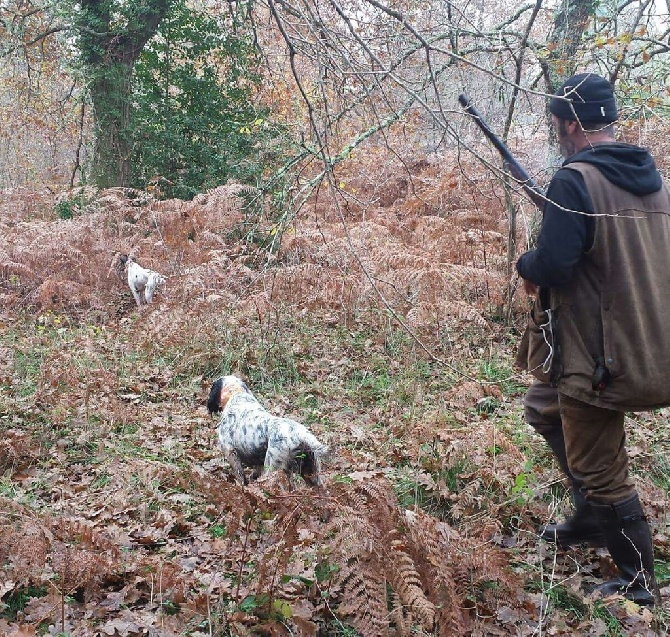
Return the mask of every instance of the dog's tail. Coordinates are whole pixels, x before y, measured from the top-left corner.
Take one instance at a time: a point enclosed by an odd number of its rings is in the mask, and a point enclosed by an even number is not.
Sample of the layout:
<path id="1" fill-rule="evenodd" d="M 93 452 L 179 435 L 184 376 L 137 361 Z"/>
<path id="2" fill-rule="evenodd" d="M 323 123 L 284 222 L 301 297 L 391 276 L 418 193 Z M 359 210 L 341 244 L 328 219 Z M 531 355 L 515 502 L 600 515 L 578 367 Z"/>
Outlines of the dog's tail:
<path id="1" fill-rule="evenodd" d="M 328 456 L 331 451 L 330 447 L 324 444 L 320 443 L 317 446 L 312 448 L 312 450 L 319 458 L 323 458 Z"/>

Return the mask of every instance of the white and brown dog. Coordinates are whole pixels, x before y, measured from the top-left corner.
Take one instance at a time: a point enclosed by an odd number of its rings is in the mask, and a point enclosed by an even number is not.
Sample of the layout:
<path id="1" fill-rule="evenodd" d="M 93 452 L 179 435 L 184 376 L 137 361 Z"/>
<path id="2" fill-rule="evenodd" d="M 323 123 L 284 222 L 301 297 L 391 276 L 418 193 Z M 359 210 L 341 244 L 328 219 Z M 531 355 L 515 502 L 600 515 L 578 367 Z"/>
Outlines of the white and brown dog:
<path id="1" fill-rule="evenodd" d="M 322 487 L 320 475 L 321 459 L 329 450 L 305 426 L 291 419 L 274 416 L 264 409 L 243 381 L 236 376 L 228 375 L 217 379 L 212 385 L 206 407 L 211 415 L 222 411 L 217 430 L 220 446 L 230 464 L 237 481 L 243 485 L 248 483 L 244 473 L 245 466 L 254 468 L 253 478 L 277 469 L 285 471 L 291 486 L 293 474 L 300 474 L 307 484 L 314 487 Z"/>
<path id="2" fill-rule="evenodd" d="M 127 272 L 127 281 L 134 298 L 138 306 L 142 305 L 152 303 L 153 297 L 158 287 L 165 285 L 166 281 L 166 277 L 152 270 L 142 267 L 131 257 L 125 255 L 121 255 L 120 260 Z"/>

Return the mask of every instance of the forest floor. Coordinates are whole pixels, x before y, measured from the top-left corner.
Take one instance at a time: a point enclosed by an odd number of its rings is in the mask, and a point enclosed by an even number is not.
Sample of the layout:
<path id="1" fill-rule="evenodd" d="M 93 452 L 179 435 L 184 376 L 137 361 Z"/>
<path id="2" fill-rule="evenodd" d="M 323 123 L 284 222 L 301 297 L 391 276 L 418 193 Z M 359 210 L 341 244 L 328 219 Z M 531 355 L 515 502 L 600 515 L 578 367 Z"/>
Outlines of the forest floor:
<path id="1" fill-rule="evenodd" d="M 138 192 L 71 193 L 59 199 L 33 192 L 6 192 L 0 203 L 0 635 L 133 636 L 286 635 L 322 636 L 490 635 L 665 635 L 670 625 L 669 427 L 665 410 L 626 418 L 632 469 L 653 530 L 664 605 L 653 613 L 620 599 L 593 600 L 586 591 L 614 571 L 606 551 L 583 547 L 561 552 L 538 540 L 537 527 L 570 511 L 561 473 L 541 441 L 523 421 L 522 396 L 532 379 L 514 369 L 513 361 L 527 300 L 509 285 L 507 219 L 500 193 L 484 179 L 467 181 L 425 159 L 412 165 L 406 179 L 378 169 L 372 160 L 340 185 L 352 195 L 340 208 L 325 195 L 295 219 L 270 219 L 253 204 L 253 191 L 228 185 L 189 202 L 157 201 Z M 305 423 L 331 450 L 323 469 L 324 492 L 301 485 L 291 491 L 280 474 L 241 487 L 234 483 L 217 445 L 215 425 L 204 407 L 212 380 L 227 372 L 241 375 L 267 410 Z M 117 262 L 123 252 L 169 277 L 151 306 L 136 307 Z M 359 203 L 364 190 L 372 204 Z"/>

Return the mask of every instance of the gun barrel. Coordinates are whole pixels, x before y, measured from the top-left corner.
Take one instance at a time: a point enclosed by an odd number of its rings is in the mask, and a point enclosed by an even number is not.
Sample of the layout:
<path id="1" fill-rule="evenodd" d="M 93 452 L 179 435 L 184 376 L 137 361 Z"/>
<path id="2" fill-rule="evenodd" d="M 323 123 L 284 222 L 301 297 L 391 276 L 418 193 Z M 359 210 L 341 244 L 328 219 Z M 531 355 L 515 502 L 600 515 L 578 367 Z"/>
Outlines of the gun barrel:
<path id="1" fill-rule="evenodd" d="M 460 94 L 458 98 L 459 103 L 463 106 L 466 112 L 471 115 L 479 127 L 485 135 L 502 155 L 505 160 L 509 162 L 510 159 L 515 162 L 516 161 L 507 147 L 501 139 L 495 134 L 486 121 L 481 115 L 474 105 L 473 106 L 465 94 Z"/>
<path id="2" fill-rule="evenodd" d="M 471 103 L 468 97 L 464 94 L 458 95 L 458 101 L 465 110 L 474 120 L 484 134 L 500 153 L 504 160 L 511 168 L 514 175 L 522 184 L 524 188 L 529 195 L 538 206 L 542 207 L 538 202 L 537 197 L 541 200 L 544 196 L 542 191 L 522 166 L 519 164 L 503 141 L 495 134 L 488 124 L 478 111 Z"/>

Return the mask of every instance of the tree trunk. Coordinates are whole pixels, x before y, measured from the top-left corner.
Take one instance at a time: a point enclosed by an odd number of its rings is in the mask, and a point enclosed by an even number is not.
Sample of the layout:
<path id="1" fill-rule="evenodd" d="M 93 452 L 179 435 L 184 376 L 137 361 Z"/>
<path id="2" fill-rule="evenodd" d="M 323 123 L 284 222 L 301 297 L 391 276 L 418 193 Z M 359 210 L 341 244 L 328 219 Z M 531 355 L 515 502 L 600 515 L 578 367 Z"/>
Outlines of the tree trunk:
<path id="1" fill-rule="evenodd" d="M 176 0 L 81 0 L 74 21 L 79 33 L 78 44 L 86 71 L 93 107 L 95 137 L 92 170 L 92 179 L 97 186 L 103 188 L 128 185 L 133 137 L 130 122 L 132 98 L 132 76 L 134 64 L 148 41 L 157 31 L 160 24 Z"/>
<path id="2" fill-rule="evenodd" d="M 563 0 L 554 16 L 553 27 L 548 39 L 547 49 L 551 52 L 541 63 L 547 94 L 553 94 L 566 79 L 574 74 L 579 58 L 580 47 L 585 32 L 598 4 L 598 0 Z M 549 102 L 547 99 L 546 108 L 546 116 L 549 127 L 549 148 L 548 165 L 559 165 L 561 161 L 557 146 L 556 132 L 551 124 L 551 115 L 549 111 Z"/>
<path id="3" fill-rule="evenodd" d="M 563 0 L 560 5 L 554 17 L 553 28 L 548 40 L 548 47 L 551 52 L 547 59 L 543 69 L 548 92 L 553 94 L 563 81 L 575 73 L 575 68 L 579 61 L 578 54 L 584 33 L 587 29 L 589 21 L 594 15 L 598 0 Z"/>
<path id="4" fill-rule="evenodd" d="M 130 122 L 132 67 L 121 62 L 98 71 L 89 86 L 93 108 L 95 131 L 93 162 L 91 173 L 92 180 L 99 188 L 107 188 L 117 186 L 127 186 L 129 182 L 131 151 L 133 143 Z"/>

